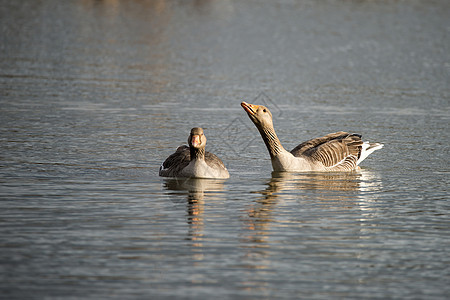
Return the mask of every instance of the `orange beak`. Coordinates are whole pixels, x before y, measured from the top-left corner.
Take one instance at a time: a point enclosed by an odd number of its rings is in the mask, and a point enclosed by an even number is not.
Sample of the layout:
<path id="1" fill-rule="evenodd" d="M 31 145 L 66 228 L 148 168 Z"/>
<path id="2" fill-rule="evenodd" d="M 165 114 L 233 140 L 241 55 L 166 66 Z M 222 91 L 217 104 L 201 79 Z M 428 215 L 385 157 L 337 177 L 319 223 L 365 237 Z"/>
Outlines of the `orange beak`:
<path id="1" fill-rule="evenodd" d="M 256 114 L 256 110 L 258 109 L 259 105 L 255 105 L 244 102 L 241 102 L 241 105 L 248 114 L 252 115 Z"/>
<path id="2" fill-rule="evenodd" d="M 194 147 L 195 147 L 199 146 L 201 142 L 200 141 L 200 136 L 198 135 L 194 135 L 192 136 L 192 140 L 191 142 Z"/>

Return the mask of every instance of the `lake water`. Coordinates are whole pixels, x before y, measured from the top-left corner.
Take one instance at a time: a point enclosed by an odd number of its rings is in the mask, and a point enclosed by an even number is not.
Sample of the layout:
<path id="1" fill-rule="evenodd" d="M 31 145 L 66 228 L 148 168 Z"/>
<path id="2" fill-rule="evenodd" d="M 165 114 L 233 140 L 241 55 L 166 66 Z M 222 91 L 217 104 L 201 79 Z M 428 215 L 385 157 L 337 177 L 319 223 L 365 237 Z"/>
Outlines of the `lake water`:
<path id="1" fill-rule="evenodd" d="M 450 293 L 450 235 L 449 168 L 450 114 L 450 3 L 446 1 L 156 1 L 27 0 L 0 2 L 0 298 L 7 299 L 174 299 L 295 299 L 446 299 Z M 269 156 L 258 133 L 239 104 L 243 101 L 267 105 L 274 115 L 276 131 L 287 150 L 305 140 L 340 130 L 361 133 L 365 140 L 386 144 L 364 161 L 360 173 L 340 174 L 272 174 Z M 227 181 L 169 179 L 158 177 L 159 164 L 187 139 L 191 127 L 202 126 L 208 139 L 207 149 L 220 156 L 232 175 Z"/>

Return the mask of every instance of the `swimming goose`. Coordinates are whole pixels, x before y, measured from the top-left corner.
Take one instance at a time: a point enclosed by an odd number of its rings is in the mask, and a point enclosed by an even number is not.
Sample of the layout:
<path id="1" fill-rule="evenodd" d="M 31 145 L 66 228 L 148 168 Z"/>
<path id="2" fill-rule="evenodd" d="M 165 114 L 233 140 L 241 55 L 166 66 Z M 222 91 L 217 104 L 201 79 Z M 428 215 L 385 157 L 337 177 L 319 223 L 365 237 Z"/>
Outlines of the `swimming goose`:
<path id="1" fill-rule="evenodd" d="M 382 148 L 384 144 L 364 142 L 361 139 L 361 135 L 344 132 L 331 133 L 323 137 L 312 139 L 302 143 L 289 152 L 284 149 L 274 130 L 272 116 L 271 112 L 265 107 L 261 105 L 253 105 L 242 101 L 241 105 L 246 112 L 259 131 L 265 143 L 270 155 L 273 169 L 275 171 L 289 171 L 293 172 L 308 171 L 350 171 L 360 169 L 359 164 L 369 155 L 374 151 Z"/>
<path id="2" fill-rule="evenodd" d="M 176 152 L 169 156 L 161 165 L 159 171 L 159 175 L 165 177 L 178 177 L 201 178 L 209 178 L 224 179 L 229 178 L 229 174 L 223 162 L 215 155 L 209 152 L 205 151 L 206 139 L 202 128 L 197 127 L 191 129 L 190 135 L 188 141 L 189 146 L 183 145 L 177 148 Z"/>

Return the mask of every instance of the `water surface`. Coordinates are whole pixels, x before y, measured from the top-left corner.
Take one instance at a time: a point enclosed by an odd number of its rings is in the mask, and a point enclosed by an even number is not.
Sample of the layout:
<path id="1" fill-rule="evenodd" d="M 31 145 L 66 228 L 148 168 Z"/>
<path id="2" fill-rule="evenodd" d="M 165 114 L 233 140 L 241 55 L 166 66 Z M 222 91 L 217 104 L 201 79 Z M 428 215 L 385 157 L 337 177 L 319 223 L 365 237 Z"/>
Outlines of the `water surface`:
<path id="1" fill-rule="evenodd" d="M 2 1 L 0 8 L 0 292 L 5 299 L 54 298 L 203 298 L 324 299 L 401 298 L 445 299 L 450 292 L 449 250 L 449 101 L 450 5 L 445 1 L 322 1 L 60 1 Z M 272 173 L 269 156 L 258 133 L 238 103 L 242 101 L 266 104 L 274 114 L 276 130 L 285 148 L 291 149 L 304 140 L 340 130 L 360 133 L 367 140 L 386 144 L 364 161 L 361 172 L 345 174 Z M 223 159 L 232 177 L 226 181 L 166 179 L 157 176 L 160 163 L 187 139 L 191 127 L 202 126 L 208 139 L 207 149 Z"/>

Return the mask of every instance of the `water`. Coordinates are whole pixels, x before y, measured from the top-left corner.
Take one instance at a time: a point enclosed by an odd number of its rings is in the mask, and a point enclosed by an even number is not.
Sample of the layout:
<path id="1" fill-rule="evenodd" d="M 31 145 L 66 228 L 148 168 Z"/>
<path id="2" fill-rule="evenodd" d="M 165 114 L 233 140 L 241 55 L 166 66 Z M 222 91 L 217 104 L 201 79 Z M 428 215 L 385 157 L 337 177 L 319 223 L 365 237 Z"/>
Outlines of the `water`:
<path id="1" fill-rule="evenodd" d="M 384 2 L 362 1 L 129 1 L 47 1 L 2 1 L 0 7 L 0 126 L 0 292 L 4 299 L 101 298 L 234 298 L 381 299 L 392 298 L 445 299 L 450 293 L 449 246 L 449 101 L 450 5 L 445 1 L 406 1 Z M 367 140 L 386 144 L 364 161 L 360 174 L 272 174 L 268 153 L 256 130 L 238 103 L 242 101 L 267 104 L 274 114 L 276 130 L 285 148 L 290 149 L 307 139 L 340 130 L 360 133 Z M 191 127 L 202 126 L 208 139 L 207 149 L 222 158 L 231 173 L 230 180 L 169 180 L 157 176 L 159 165 L 177 146 L 186 142 Z"/>

